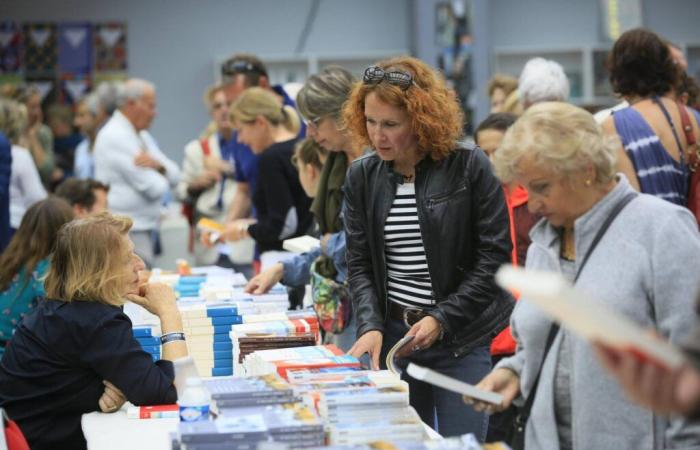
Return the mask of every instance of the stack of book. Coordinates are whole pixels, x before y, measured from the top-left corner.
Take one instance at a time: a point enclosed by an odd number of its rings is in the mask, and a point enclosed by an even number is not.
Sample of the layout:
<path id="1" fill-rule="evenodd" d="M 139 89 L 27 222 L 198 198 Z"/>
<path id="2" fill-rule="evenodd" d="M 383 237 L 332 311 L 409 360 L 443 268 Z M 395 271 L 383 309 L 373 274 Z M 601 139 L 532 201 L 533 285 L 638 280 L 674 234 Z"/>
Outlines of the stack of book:
<path id="1" fill-rule="evenodd" d="M 287 370 L 332 367 L 361 367 L 358 359 L 350 355 L 346 355 L 336 345 L 327 345 L 323 346 L 314 346 L 255 351 L 243 358 L 242 368 L 246 375 L 251 376 L 277 373 L 286 379 Z"/>
<path id="2" fill-rule="evenodd" d="M 194 297 L 199 297 L 200 286 L 207 280 L 207 276 L 197 275 L 188 275 L 186 276 L 180 276 L 173 288 L 178 295 L 179 298 Z"/>
<path id="3" fill-rule="evenodd" d="M 230 334 L 232 339 L 234 367 L 242 364 L 245 356 L 256 351 L 260 350 L 284 348 L 309 346 L 313 346 L 317 343 L 315 334 L 309 332 L 305 333 L 253 332 L 242 332 L 232 331 Z"/>
<path id="4" fill-rule="evenodd" d="M 255 450 L 258 443 L 270 440 L 268 430 L 261 415 L 252 415 L 244 417 L 238 417 L 229 419 L 222 417 L 215 421 L 183 422 L 179 423 L 179 440 L 180 448 L 191 450 Z"/>
<path id="5" fill-rule="evenodd" d="M 232 343 L 229 335 L 232 325 L 241 323 L 243 319 L 238 313 L 237 308 L 225 303 L 214 303 L 210 304 L 202 301 L 195 302 L 180 302 L 178 306 L 181 312 L 184 331 L 187 337 L 187 342 L 189 353 L 193 358 L 199 374 L 204 377 L 213 376 L 224 376 L 233 374 Z"/>
<path id="6" fill-rule="evenodd" d="M 265 376 L 241 378 L 237 377 L 206 380 L 205 385 L 211 395 L 213 410 L 217 412 L 224 408 L 233 408 L 275 404 L 292 403 L 298 400 L 289 384 L 274 374 Z"/>
<path id="7" fill-rule="evenodd" d="M 253 416 L 261 416 L 266 426 L 270 439 L 288 446 L 292 449 L 296 449 L 316 447 L 325 444 L 325 436 L 324 425 L 311 409 L 299 403 L 290 404 L 284 404 L 238 408 L 225 408 L 220 411 L 220 419 L 233 420 Z"/>
<path id="8" fill-rule="evenodd" d="M 419 441 L 426 438 L 424 425 L 415 410 L 409 406 L 408 386 L 395 385 L 384 387 L 365 386 L 333 389 L 319 392 L 318 413 L 327 425 L 328 442 L 332 445 L 345 444 L 361 444 L 378 440 L 391 440 Z"/>
<path id="9" fill-rule="evenodd" d="M 134 338 L 140 343 L 144 351 L 145 351 L 151 355 L 154 361 L 159 360 L 161 355 L 160 331 L 160 327 L 149 325 L 139 325 L 133 327 L 132 330 Z"/>

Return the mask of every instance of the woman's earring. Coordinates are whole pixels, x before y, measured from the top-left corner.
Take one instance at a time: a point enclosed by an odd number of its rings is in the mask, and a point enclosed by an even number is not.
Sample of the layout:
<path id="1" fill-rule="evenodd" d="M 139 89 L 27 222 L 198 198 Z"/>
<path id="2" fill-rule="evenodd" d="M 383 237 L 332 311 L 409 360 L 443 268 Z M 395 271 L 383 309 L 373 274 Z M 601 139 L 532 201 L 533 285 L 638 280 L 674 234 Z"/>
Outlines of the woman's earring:
<path id="1" fill-rule="evenodd" d="M 590 179 L 589 179 L 585 181 L 585 185 L 587 186 L 591 186 L 592 182 Z"/>

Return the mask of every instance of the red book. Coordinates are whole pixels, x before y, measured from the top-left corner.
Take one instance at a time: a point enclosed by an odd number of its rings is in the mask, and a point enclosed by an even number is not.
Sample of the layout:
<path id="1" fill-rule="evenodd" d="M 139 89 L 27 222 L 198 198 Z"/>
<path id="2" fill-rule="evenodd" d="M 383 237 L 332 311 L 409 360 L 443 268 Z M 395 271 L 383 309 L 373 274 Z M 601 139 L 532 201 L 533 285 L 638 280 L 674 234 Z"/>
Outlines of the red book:
<path id="1" fill-rule="evenodd" d="M 176 404 L 169 404 L 165 405 L 140 406 L 129 406 L 127 413 L 127 418 L 140 419 L 172 418 L 179 418 L 179 406 Z"/>

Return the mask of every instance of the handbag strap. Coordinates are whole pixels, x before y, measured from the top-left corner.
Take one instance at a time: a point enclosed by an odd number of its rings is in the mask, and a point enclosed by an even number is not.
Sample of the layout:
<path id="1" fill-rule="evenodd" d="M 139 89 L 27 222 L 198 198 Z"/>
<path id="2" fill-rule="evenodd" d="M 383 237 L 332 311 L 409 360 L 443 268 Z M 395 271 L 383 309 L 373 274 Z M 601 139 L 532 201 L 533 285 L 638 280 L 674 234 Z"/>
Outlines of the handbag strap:
<path id="1" fill-rule="evenodd" d="M 543 356 L 530 392 L 516 420 L 519 426 L 524 426 L 530 414 L 539 382 L 543 366 L 556 336 L 560 328 L 559 323 L 553 323 L 550 327 Z M 582 272 L 589 258 L 611 224 L 628 203 L 632 201 L 638 194 L 630 192 L 617 203 L 600 228 L 594 238 L 579 267 L 574 279 L 574 285 Z"/>
<path id="2" fill-rule="evenodd" d="M 690 171 L 695 172 L 700 164 L 700 147 L 698 146 L 689 115 L 684 105 L 676 101 L 681 119 L 682 128 L 685 135 L 688 146 L 688 150 L 687 161 Z"/>

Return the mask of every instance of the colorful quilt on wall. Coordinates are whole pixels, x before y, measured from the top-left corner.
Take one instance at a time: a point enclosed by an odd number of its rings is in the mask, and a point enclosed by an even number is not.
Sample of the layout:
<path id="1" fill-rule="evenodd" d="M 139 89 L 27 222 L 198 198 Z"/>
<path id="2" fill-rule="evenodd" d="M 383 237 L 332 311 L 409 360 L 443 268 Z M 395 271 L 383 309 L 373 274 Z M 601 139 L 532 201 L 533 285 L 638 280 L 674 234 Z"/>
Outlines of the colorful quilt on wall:
<path id="1" fill-rule="evenodd" d="M 123 22 L 102 22 L 98 23 L 82 22 L 31 22 L 21 23 L 10 21 L 0 21 L 0 84 L 25 82 L 36 86 L 42 94 L 44 104 L 56 102 L 73 104 L 85 95 L 95 84 L 99 80 L 125 79 L 128 68 L 127 27 Z"/>

